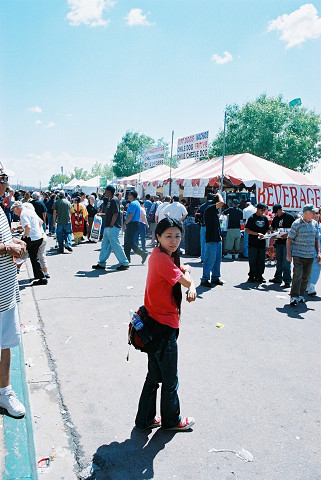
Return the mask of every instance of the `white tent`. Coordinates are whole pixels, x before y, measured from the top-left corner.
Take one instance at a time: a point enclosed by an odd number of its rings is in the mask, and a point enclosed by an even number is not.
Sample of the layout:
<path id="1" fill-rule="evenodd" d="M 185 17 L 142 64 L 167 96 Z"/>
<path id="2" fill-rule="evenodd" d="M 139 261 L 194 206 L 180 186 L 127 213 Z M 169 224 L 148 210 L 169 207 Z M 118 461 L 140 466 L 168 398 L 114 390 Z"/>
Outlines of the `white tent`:
<path id="1" fill-rule="evenodd" d="M 93 192 L 96 192 L 100 185 L 100 176 L 95 176 L 97 177 L 90 178 L 89 180 L 85 181 L 81 184 L 81 188 L 82 190 L 85 194 L 89 194 Z"/>
<path id="2" fill-rule="evenodd" d="M 84 182 L 83 180 L 79 179 L 73 178 L 69 183 L 64 185 L 64 188 L 69 189 L 73 189 L 77 186 L 82 186 Z"/>

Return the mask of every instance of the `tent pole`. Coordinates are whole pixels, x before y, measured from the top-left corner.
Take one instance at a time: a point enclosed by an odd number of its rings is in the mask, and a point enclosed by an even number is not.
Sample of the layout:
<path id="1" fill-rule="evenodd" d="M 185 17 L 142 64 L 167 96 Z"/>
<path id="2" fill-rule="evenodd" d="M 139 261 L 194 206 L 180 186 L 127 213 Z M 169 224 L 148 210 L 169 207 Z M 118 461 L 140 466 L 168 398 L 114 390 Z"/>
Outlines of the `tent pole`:
<path id="1" fill-rule="evenodd" d="M 223 196 L 223 189 L 224 171 L 225 151 L 225 145 L 226 127 L 226 111 L 225 109 L 224 122 L 223 140 L 223 144 L 222 161 L 222 170 L 220 186 L 221 188 L 221 193 Z"/>
<path id="2" fill-rule="evenodd" d="M 170 166 L 170 172 L 169 189 L 169 196 L 171 196 L 172 186 L 172 162 L 173 144 L 174 130 L 172 130 L 171 148 Z"/>

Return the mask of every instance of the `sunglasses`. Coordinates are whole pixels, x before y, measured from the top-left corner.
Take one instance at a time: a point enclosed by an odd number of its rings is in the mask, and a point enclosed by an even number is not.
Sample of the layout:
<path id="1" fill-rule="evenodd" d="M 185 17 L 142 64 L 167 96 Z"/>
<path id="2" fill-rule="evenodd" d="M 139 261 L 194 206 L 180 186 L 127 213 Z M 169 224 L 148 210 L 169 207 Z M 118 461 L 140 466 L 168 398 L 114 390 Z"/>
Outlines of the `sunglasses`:
<path id="1" fill-rule="evenodd" d="M 3 184 L 7 183 L 8 181 L 8 176 L 4 174 L 0 175 L 0 183 Z"/>

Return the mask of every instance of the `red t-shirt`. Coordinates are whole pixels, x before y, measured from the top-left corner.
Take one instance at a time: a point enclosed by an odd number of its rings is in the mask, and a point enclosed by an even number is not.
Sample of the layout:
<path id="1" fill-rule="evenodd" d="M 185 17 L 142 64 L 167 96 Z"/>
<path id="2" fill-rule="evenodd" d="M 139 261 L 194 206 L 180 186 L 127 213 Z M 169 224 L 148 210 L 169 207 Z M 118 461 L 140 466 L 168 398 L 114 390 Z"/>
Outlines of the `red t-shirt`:
<path id="1" fill-rule="evenodd" d="M 179 328 L 179 314 L 173 294 L 172 287 L 176 284 L 183 274 L 182 270 L 175 265 L 172 257 L 162 252 L 157 246 L 153 251 L 149 259 L 149 266 L 146 284 L 144 304 L 149 315 L 160 323 L 167 325 L 174 328 Z"/>

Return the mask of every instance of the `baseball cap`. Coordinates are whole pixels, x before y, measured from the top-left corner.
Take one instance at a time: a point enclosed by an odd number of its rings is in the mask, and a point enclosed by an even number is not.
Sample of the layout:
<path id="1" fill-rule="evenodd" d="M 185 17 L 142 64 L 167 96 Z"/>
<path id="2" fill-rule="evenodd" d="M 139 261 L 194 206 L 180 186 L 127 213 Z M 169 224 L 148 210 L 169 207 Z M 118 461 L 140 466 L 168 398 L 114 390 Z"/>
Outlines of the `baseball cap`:
<path id="1" fill-rule="evenodd" d="M 8 176 L 14 176 L 15 174 L 15 172 L 6 168 L 2 160 L 0 160 L 0 175 L 4 175 L 6 174 Z"/>
<path id="2" fill-rule="evenodd" d="M 306 204 L 303 208 L 303 212 L 309 211 L 313 212 L 318 213 L 319 210 L 312 204 Z"/>
<path id="3" fill-rule="evenodd" d="M 267 207 L 268 206 L 262 203 L 258 203 L 256 206 L 257 210 L 258 209 L 266 210 Z"/>
<path id="4" fill-rule="evenodd" d="M 280 209 L 282 209 L 282 205 L 280 204 L 274 204 L 273 208 L 272 209 L 273 213 L 278 213 L 276 212 Z"/>

